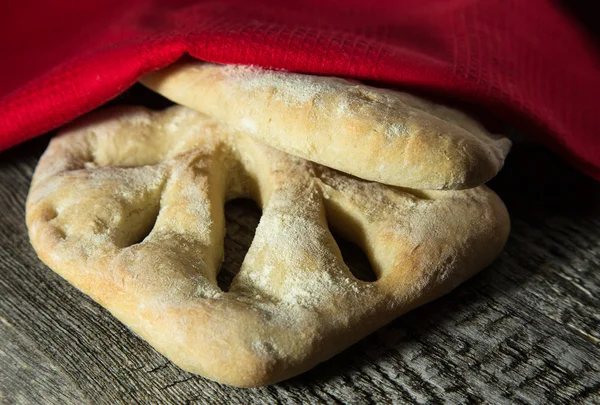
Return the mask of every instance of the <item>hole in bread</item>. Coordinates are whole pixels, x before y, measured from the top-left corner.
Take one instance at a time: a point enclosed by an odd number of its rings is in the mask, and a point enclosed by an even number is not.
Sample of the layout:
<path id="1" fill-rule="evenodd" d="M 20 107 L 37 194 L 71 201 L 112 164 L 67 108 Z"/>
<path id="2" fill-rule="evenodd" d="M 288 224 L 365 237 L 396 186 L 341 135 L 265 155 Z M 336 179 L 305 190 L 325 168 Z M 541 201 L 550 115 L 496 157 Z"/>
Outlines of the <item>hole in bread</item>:
<path id="1" fill-rule="evenodd" d="M 43 211 L 42 217 L 45 219 L 44 220 L 48 222 L 53 220 L 58 217 L 58 212 L 56 208 L 49 206 L 45 207 Z"/>
<path id="2" fill-rule="evenodd" d="M 157 220 L 160 208 L 160 204 L 157 202 L 144 209 L 134 210 L 130 215 L 126 224 L 121 227 L 122 236 L 117 239 L 116 243 L 118 247 L 122 248 L 138 244 L 144 241 L 154 228 Z"/>
<path id="3" fill-rule="evenodd" d="M 373 265 L 368 255 L 369 250 L 364 247 L 368 246 L 366 233 L 361 220 L 353 211 L 348 208 L 350 205 L 349 201 L 344 202 L 336 198 L 329 197 L 323 200 L 325 207 L 327 221 L 331 234 L 335 241 L 340 251 L 343 261 L 356 279 L 366 282 L 376 282 L 381 274 L 381 269 Z"/>
<path id="4" fill-rule="evenodd" d="M 377 276 L 374 271 L 366 254 L 359 246 L 336 233 L 332 231 L 332 234 L 340 250 L 343 259 L 346 265 L 354 276 L 359 280 L 367 282 L 372 282 L 377 281 Z"/>
<path id="5" fill-rule="evenodd" d="M 224 260 L 217 275 L 217 284 L 222 291 L 227 292 L 233 280 L 239 271 L 246 254 L 252 243 L 254 235 L 262 214 L 261 210 L 254 200 L 246 198 L 238 198 L 225 203 L 226 234 L 224 240 Z"/>

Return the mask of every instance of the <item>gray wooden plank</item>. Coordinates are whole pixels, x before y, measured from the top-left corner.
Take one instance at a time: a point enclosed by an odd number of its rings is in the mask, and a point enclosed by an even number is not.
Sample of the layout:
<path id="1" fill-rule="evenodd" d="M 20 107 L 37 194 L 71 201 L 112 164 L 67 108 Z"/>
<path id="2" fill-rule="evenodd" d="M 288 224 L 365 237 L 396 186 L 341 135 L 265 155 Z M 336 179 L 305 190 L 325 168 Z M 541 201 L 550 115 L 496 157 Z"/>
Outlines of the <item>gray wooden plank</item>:
<path id="1" fill-rule="evenodd" d="M 0 347 L 0 363 L 3 367 L 0 377 L 0 404 L 12 405 L 25 404 L 52 404 L 79 405 L 89 403 L 89 401 L 73 380 L 55 365 L 53 361 L 39 351 L 36 344 L 27 337 L 18 332 L 5 320 L 0 318 L 0 339 L 3 343 Z"/>
<path id="2" fill-rule="evenodd" d="M 501 174 L 490 184 L 506 202 L 512 217 L 512 233 L 504 253 L 494 264 L 450 294 L 396 320 L 339 355 L 300 376 L 272 386 L 246 390 L 224 386 L 178 369 L 104 310 L 39 262 L 28 242 L 24 220 L 24 203 L 32 170 L 47 141 L 46 137 L 0 154 L 0 319 L 0 389 L 7 404 L 17 399 L 5 397 L 16 391 L 17 380 L 32 388 L 21 402 L 37 403 L 37 398 L 60 398 L 59 403 L 80 403 L 87 399 L 96 404 L 139 403 L 147 404 L 264 403 L 296 404 L 301 403 L 456 403 L 533 404 L 600 403 L 600 185 L 582 176 L 536 145 L 525 143 L 516 146 Z M 226 258 L 220 278 L 223 284 L 240 265 L 261 212 L 243 201 L 227 205 Z M 343 253 L 351 266 L 364 271 L 365 263 L 353 256 L 351 247 Z"/>

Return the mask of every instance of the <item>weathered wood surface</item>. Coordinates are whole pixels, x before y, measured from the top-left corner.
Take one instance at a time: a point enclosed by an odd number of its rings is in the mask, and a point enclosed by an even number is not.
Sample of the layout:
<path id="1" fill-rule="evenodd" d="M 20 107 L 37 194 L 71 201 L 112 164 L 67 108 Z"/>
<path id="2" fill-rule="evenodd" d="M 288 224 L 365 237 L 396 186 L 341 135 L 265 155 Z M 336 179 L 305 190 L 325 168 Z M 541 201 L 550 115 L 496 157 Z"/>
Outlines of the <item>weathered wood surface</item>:
<path id="1" fill-rule="evenodd" d="M 28 242 L 24 220 L 24 204 L 32 171 L 49 138 L 45 137 L 0 154 L 0 404 L 92 404 L 315 403 L 490 403 L 497 404 L 600 403 L 600 185 L 579 174 L 536 145 L 516 144 L 504 170 L 490 185 L 502 196 L 512 216 L 512 233 L 504 253 L 492 266 L 448 295 L 406 315 L 313 370 L 285 382 L 257 389 L 239 389 L 221 385 L 178 369 L 101 308 L 42 264 Z M 232 202 L 227 207 L 226 257 L 219 283 L 225 288 L 233 271 L 238 268 L 250 243 L 261 211 L 246 202 Z M 349 246 L 344 249 L 346 261 L 359 273 L 365 266 L 365 259 Z"/>

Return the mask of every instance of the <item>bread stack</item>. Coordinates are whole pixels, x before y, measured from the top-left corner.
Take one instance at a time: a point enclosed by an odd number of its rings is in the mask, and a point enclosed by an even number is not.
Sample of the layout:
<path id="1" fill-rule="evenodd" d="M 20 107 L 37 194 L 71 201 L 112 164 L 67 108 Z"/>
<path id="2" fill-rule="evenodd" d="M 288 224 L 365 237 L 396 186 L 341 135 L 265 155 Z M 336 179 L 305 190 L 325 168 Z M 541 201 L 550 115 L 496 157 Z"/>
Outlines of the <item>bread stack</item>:
<path id="1" fill-rule="evenodd" d="M 443 295 L 489 264 L 501 251 L 509 232 L 509 218 L 501 200 L 483 184 L 500 170 L 511 143 L 505 138 L 492 135 L 464 113 L 402 92 L 376 88 L 343 79 L 196 62 L 182 62 L 143 78 L 143 84 L 179 104 L 163 111 L 151 111 L 138 106 L 99 111 L 74 123 L 52 140 L 36 169 L 27 203 L 27 222 L 33 247 L 45 263 L 108 310 L 181 368 L 227 384 L 248 387 L 278 382 L 314 367 L 407 311 Z M 239 197 L 253 198 L 264 210 L 250 249 L 228 292 L 221 291 L 215 281 L 223 258 L 224 202 Z M 358 280 L 349 272 L 329 227 L 365 250 L 378 280 L 371 282 Z"/>

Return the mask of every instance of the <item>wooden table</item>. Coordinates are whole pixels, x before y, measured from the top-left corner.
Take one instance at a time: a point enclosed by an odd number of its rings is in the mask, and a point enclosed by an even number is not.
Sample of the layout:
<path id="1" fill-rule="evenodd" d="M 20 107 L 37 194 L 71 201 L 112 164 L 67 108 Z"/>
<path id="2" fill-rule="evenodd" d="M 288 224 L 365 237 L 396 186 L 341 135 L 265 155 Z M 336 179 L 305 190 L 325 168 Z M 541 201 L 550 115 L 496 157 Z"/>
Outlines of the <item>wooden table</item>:
<path id="1" fill-rule="evenodd" d="M 344 352 L 303 375 L 275 385 L 256 389 L 239 389 L 225 386 L 178 369 L 104 310 L 42 264 L 30 246 L 24 222 L 24 205 L 32 172 L 50 137 L 45 136 L 0 154 L 0 404 L 97 404 L 312 403 L 372 404 L 377 403 L 488 403 L 499 404 L 600 403 L 600 184 L 582 176 L 537 145 L 517 142 L 503 171 L 489 185 L 504 199 L 512 218 L 512 232 L 504 253 L 487 269 L 446 296 L 400 318 Z M 226 284 L 243 259 L 261 212 L 246 201 L 227 205 L 226 259 L 223 265 L 221 282 Z M 366 261 L 342 243 L 347 264 L 358 273 Z M 128 101 L 126 95 L 116 102 Z"/>

